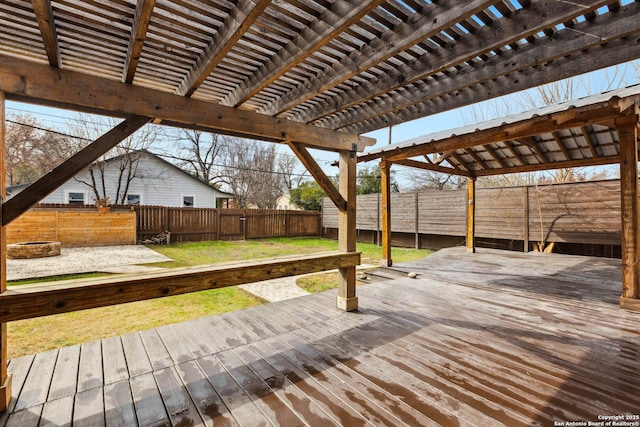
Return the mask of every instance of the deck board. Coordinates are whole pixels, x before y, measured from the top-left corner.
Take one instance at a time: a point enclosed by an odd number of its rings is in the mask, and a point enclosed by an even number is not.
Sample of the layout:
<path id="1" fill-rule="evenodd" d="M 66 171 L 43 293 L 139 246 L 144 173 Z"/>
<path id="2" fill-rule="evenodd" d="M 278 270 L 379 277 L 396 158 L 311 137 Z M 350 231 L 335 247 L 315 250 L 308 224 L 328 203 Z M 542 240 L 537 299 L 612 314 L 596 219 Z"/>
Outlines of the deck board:
<path id="1" fill-rule="evenodd" d="M 130 377 L 132 377 L 146 373 L 151 372 L 153 369 L 141 337 L 139 333 L 131 333 L 122 336 L 122 344 L 128 371 Z"/>
<path id="2" fill-rule="evenodd" d="M 72 396 L 76 393 L 77 385 L 78 371 L 80 360 L 80 345 L 75 345 L 67 347 L 60 348 L 58 354 L 51 383 L 47 400 L 51 401 L 68 396 Z"/>
<path id="3" fill-rule="evenodd" d="M 104 385 L 105 423 L 107 427 L 124 427 L 136 424 L 136 418 L 130 384 L 128 380 L 125 380 Z"/>
<path id="4" fill-rule="evenodd" d="M 9 412 L 0 417 L 0 426 L 68 425 L 72 422 L 112 426 L 131 425 L 287 425 L 339 425 L 546 426 L 558 421 L 596 421 L 599 414 L 638 414 L 640 406 L 640 314 L 619 308 L 620 261 L 595 258 L 528 254 L 481 249 L 475 254 L 467 254 L 463 248 L 446 250 L 397 268 L 418 273 L 418 279 L 402 278 L 359 287 L 360 311 L 348 314 L 335 309 L 335 291 L 252 307 L 242 311 L 200 319 L 11 360 L 14 393 Z"/>
<path id="5" fill-rule="evenodd" d="M 104 384 L 102 357 L 102 341 L 93 341 L 81 345 L 80 354 L 80 359 L 78 377 L 78 385 L 77 389 L 78 393 L 98 387 L 102 387 Z"/>

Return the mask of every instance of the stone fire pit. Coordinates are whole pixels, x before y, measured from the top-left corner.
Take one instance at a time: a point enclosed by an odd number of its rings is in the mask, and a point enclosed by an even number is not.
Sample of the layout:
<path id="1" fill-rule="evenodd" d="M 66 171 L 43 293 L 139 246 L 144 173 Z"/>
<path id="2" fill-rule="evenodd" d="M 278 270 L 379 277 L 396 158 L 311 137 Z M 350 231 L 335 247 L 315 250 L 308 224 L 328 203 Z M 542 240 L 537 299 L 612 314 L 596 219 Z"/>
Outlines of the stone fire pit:
<path id="1" fill-rule="evenodd" d="M 20 242 L 22 243 L 8 244 L 6 248 L 7 258 L 12 259 L 28 259 L 57 256 L 60 255 L 60 250 L 61 242 Z"/>

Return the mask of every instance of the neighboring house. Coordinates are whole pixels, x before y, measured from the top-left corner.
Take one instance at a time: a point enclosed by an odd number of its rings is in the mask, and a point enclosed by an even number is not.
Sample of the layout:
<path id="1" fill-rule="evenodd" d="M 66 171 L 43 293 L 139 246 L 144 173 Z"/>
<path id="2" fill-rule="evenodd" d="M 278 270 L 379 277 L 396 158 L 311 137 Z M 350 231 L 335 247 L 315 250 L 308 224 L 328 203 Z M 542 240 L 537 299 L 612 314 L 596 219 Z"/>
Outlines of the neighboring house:
<path id="1" fill-rule="evenodd" d="M 276 204 L 277 202 L 276 209 L 281 210 L 303 210 L 302 208 L 291 202 L 290 194 L 286 193 L 288 194 L 283 194 L 277 199 Z"/>
<path id="2" fill-rule="evenodd" d="M 218 205 L 222 206 L 229 205 L 229 200 L 235 197 L 231 194 L 220 191 L 152 153 L 145 151 L 141 153 L 134 178 L 130 181 L 125 204 L 134 205 L 147 205 L 177 207 L 189 207 L 214 208 Z M 92 188 L 80 181 L 90 182 L 89 172 L 85 170 L 69 180 L 44 199 L 42 203 L 76 204 L 80 205 L 93 204 L 95 195 Z M 115 193 L 118 179 L 120 175 L 118 157 L 105 160 L 105 170 L 106 192 L 112 202 L 116 201 Z M 7 189 L 10 198 L 24 189 L 28 185 L 19 185 Z"/>

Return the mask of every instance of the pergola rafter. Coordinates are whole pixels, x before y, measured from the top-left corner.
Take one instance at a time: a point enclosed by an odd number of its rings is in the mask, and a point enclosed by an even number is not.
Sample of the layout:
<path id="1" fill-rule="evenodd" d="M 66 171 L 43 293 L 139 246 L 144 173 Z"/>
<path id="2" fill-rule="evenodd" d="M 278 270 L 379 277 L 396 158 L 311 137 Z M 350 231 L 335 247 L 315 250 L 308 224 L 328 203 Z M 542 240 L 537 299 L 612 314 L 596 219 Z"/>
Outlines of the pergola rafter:
<path id="1" fill-rule="evenodd" d="M 342 93 L 340 97 L 329 98 L 298 114 L 294 118 L 299 121 L 310 122 L 321 119 L 338 111 L 344 111 L 377 98 L 374 102 L 377 108 L 383 111 L 393 105 L 399 108 L 398 104 L 391 104 L 398 99 L 388 98 L 406 96 L 406 100 L 401 105 L 406 105 L 417 98 L 424 100 L 424 92 L 420 91 L 408 94 L 392 92 L 407 85 L 415 83 L 463 64 L 481 55 L 485 55 L 495 51 L 501 51 L 504 46 L 519 41 L 540 31 L 575 17 L 580 11 L 565 3 L 556 2 L 549 4 L 535 4 L 529 9 L 522 9 L 498 28 L 494 25 L 481 27 L 460 37 L 455 44 L 442 46 L 409 62 L 387 72 L 376 79 L 364 82 L 352 91 Z M 334 128 L 344 127 L 357 122 L 362 115 L 362 110 L 354 109 L 347 114 L 322 121 L 323 126 Z M 606 1 L 592 1 L 590 6 L 584 5 L 590 9 L 606 4 Z M 468 82 L 474 82 L 473 76 Z M 549 6 L 555 10 L 548 10 Z"/>
<path id="2" fill-rule="evenodd" d="M 395 28 L 393 33 L 388 33 L 364 47 L 361 51 L 356 51 L 326 72 L 319 75 L 300 90 L 290 92 L 272 105 L 262 109 L 263 113 L 273 115 L 282 113 L 314 97 L 317 93 L 326 91 L 372 67 L 402 51 L 406 50 L 427 39 L 435 36 L 445 29 L 454 25 L 459 21 L 469 18 L 476 13 L 491 6 L 492 1 L 480 0 L 471 0 L 454 9 L 432 3 L 428 4 L 406 23 L 402 23 Z"/>

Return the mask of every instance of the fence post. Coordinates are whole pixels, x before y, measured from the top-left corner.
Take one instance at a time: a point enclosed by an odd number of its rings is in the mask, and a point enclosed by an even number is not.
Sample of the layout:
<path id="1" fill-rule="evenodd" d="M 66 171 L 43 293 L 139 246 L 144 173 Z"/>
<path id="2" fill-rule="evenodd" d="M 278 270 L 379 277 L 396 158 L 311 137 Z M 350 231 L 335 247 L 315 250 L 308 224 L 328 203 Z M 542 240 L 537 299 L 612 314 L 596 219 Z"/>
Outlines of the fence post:
<path id="1" fill-rule="evenodd" d="M 216 240 L 219 241 L 221 240 L 220 234 L 221 232 L 221 226 L 222 212 L 221 214 L 222 209 L 220 208 L 221 209 L 216 209 L 215 215 L 216 227 Z"/>
<path id="2" fill-rule="evenodd" d="M 241 223 L 242 239 L 242 240 L 246 240 L 246 221 L 247 223 L 246 209 L 243 209 L 241 215 L 240 219 Z"/>
<path id="3" fill-rule="evenodd" d="M 168 207 L 164 207 L 163 210 L 164 214 L 164 218 L 163 225 L 164 231 L 168 231 L 168 232 L 172 231 L 169 229 L 169 209 Z"/>
<path id="4" fill-rule="evenodd" d="M 290 212 L 291 211 L 287 210 L 285 212 L 285 229 L 286 237 L 289 238 L 291 237 L 291 229 Z"/>

